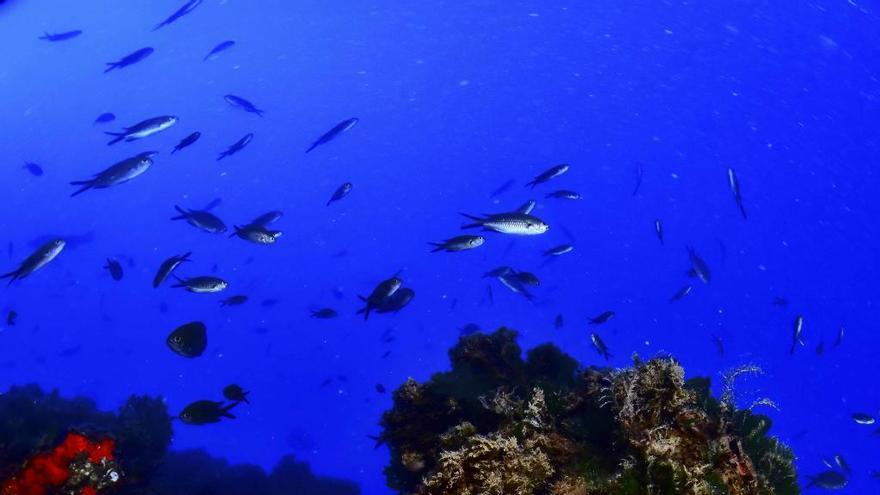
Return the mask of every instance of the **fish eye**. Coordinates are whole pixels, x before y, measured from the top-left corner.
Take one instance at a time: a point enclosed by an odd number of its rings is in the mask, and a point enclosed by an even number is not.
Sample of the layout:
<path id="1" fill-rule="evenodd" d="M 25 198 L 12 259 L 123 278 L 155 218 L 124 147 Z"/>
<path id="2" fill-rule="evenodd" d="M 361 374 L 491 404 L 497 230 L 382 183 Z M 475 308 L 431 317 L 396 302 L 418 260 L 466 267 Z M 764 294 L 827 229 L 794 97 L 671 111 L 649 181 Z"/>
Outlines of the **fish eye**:
<path id="1" fill-rule="evenodd" d="M 172 342 L 176 343 L 180 343 L 181 341 L 181 337 L 179 336 L 175 336 L 172 338 Z"/>

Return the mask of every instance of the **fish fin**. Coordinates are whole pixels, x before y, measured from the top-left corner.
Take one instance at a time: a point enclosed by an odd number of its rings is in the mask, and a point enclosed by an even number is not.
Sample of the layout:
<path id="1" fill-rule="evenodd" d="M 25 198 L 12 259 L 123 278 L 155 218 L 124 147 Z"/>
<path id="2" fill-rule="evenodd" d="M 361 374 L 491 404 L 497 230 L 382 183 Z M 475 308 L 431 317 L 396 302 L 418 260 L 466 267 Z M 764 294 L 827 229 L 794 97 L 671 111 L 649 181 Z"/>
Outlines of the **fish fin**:
<path id="1" fill-rule="evenodd" d="M 361 301 L 366 302 L 369 300 L 365 297 L 360 295 L 357 296 Z"/>
<path id="2" fill-rule="evenodd" d="M 186 219 L 187 217 L 187 213 L 184 209 L 177 205 L 175 205 L 175 209 L 181 214 L 170 218 L 172 219 L 170 220 L 177 220 Z"/>
<path id="3" fill-rule="evenodd" d="M 430 246 L 434 246 L 436 247 L 429 252 L 433 252 L 432 253 L 441 251 L 445 249 L 445 244 L 441 243 L 430 242 L 428 243 Z"/>
<path id="4" fill-rule="evenodd" d="M 180 149 L 176 146 L 175 146 L 171 152 L 169 153 L 173 155 L 175 153 Z"/>
<path id="5" fill-rule="evenodd" d="M 108 141 L 108 146 L 110 146 L 124 139 L 126 139 L 126 137 L 124 133 L 120 134 L 121 133 L 108 133 L 110 132 L 106 133 L 117 137 L 109 142 Z"/>
<path id="6" fill-rule="evenodd" d="M 263 117 L 263 115 L 264 111 L 259 109 L 254 109 L 253 113 L 257 114 L 258 116 Z"/>
<path id="7" fill-rule="evenodd" d="M 178 283 L 171 286 L 171 287 L 175 288 L 180 287 L 185 287 L 186 285 L 183 279 L 182 279 L 178 276 L 174 274 L 170 275 L 179 282 Z"/>
<path id="8" fill-rule="evenodd" d="M 9 284 L 10 282 L 10 284 L 18 278 L 18 274 L 19 272 L 18 270 L 14 270 L 5 274 L 0 275 L 0 279 L 9 278 L 10 278 Z"/>
<path id="9" fill-rule="evenodd" d="M 193 252 L 186 252 L 178 258 L 180 262 L 187 261 L 191 261 L 189 258 L 192 253 Z"/>
<path id="10" fill-rule="evenodd" d="M 308 153 L 315 149 L 319 144 L 318 142 L 314 142 L 305 152 L 306 153 Z"/>
<path id="11" fill-rule="evenodd" d="M 484 219 L 476 216 L 464 213 L 459 213 L 463 216 L 467 218 L 475 221 L 475 223 L 465 224 L 461 226 L 462 229 L 466 229 L 473 228 L 483 227 L 483 223 Z"/>
<path id="12" fill-rule="evenodd" d="M 119 64 L 116 62 L 106 63 L 106 65 L 110 66 L 106 69 L 105 69 L 104 73 L 107 73 L 119 67 Z"/>
<path id="13" fill-rule="evenodd" d="M 235 407 L 238 403 L 239 402 L 232 402 L 231 404 L 221 409 L 221 416 L 224 417 L 231 419 L 235 419 L 236 418 L 233 414 L 229 413 L 230 410 Z"/>
<path id="14" fill-rule="evenodd" d="M 525 187 L 530 187 L 530 189 L 534 189 L 538 184 L 538 182 L 537 180 L 533 180 L 525 184 Z"/>
<path id="15" fill-rule="evenodd" d="M 738 201 L 737 203 L 740 211 L 742 215 L 743 219 L 748 219 L 746 211 L 741 201 Z"/>
<path id="16" fill-rule="evenodd" d="M 221 152 L 216 160 L 219 161 L 226 157 L 230 155 L 231 154 L 227 151 L 223 151 L 225 152 Z"/>
<path id="17" fill-rule="evenodd" d="M 38 38 L 38 39 L 45 40 L 51 40 L 49 33 L 44 31 L 44 35 Z"/>

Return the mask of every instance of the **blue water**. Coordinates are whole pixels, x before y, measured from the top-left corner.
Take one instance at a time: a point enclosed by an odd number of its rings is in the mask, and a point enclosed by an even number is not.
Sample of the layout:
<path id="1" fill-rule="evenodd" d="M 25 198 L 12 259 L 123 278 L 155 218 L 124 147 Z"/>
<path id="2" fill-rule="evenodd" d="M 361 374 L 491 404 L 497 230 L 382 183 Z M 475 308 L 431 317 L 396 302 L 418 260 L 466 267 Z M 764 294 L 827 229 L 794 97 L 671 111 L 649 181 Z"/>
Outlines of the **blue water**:
<path id="1" fill-rule="evenodd" d="M 586 364 L 602 364 L 588 337 L 595 329 L 611 349 L 613 366 L 626 366 L 631 355 L 675 354 L 691 376 L 711 375 L 743 363 L 758 363 L 766 373 L 741 387 L 741 406 L 766 395 L 779 405 L 773 430 L 796 451 L 801 476 L 824 470 L 821 459 L 840 452 L 854 468 L 847 493 L 874 493 L 877 438 L 849 418 L 852 412 L 879 413 L 877 378 L 878 185 L 879 5 L 871 1 L 763 2 L 351 1 L 207 0 L 189 15 L 153 33 L 152 28 L 182 5 L 181 0 L 111 2 L 10 0 L 0 5 L 0 157 L 0 230 L 3 234 L 2 272 L 11 270 L 32 251 L 32 238 L 92 234 L 93 241 L 69 247 L 45 269 L 0 291 L 0 310 L 19 313 L 15 327 L 0 324 L 0 389 L 33 381 L 68 396 L 89 395 L 104 409 L 115 409 L 132 393 L 164 396 L 173 414 L 195 399 L 219 399 L 223 386 L 235 381 L 251 392 L 251 404 L 237 407 L 237 419 L 199 428 L 175 423 L 173 449 L 204 448 L 213 455 L 269 468 L 290 452 L 322 474 L 355 480 L 366 494 L 389 493 L 381 472 L 389 453 L 368 439 L 391 400 L 374 389 L 379 382 L 391 390 L 410 376 L 423 380 L 448 366 L 446 353 L 466 323 L 517 328 L 525 348 L 550 340 Z M 552 225 L 547 235 L 516 239 L 488 232 L 486 244 L 473 252 L 429 254 L 427 243 L 458 235 L 463 213 L 510 211 L 531 198 L 540 200 L 535 213 Z M 170 221 L 175 205 L 198 208 L 220 197 L 215 213 L 232 226 L 270 210 L 284 210 L 277 246 L 259 246 Z M 222 295 L 199 295 L 149 284 L 162 259 L 192 250 L 182 276 L 210 274 L 214 265 L 231 287 Z M 84 179 L 118 161 L 146 150 L 161 151 L 148 173 L 127 184 L 70 198 L 72 180 Z M 362 295 L 397 271 L 417 297 L 398 315 L 355 316 Z M 488 304 L 482 273 L 500 264 L 534 272 L 543 280 L 534 304 L 492 282 L 495 304 Z M 190 320 L 205 321 L 210 342 L 205 356 L 188 361 L 170 352 L 164 342 L 171 329 Z M 159 115 L 178 115 L 177 126 L 144 140 L 107 147 L 107 132 Z M 688 244 L 708 262 L 714 278 L 674 304 L 667 300 L 688 281 Z M 349 116 L 361 119 L 357 127 L 307 155 L 303 151 L 322 133 Z M 531 192 L 523 185 L 546 167 L 570 162 L 571 172 Z M 148 45 L 156 51 L 140 63 L 104 74 L 105 64 Z M 727 184 L 727 167 L 737 170 L 749 219 L 742 220 Z M 263 118 L 228 105 L 223 94 L 244 96 L 266 112 Z M 218 163 L 215 156 L 248 132 L 256 136 L 245 150 Z M 804 314 L 806 345 L 789 354 L 795 315 Z M 542 251 L 570 241 L 576 251 L 543 267 Z M 115 283 L 101 267 L 108 256 L 122 259 L 126 277 Z M 542 198 L 559 187 L 583 194 L 579 203 Z M 38 35 L 81 28 L 78 38 L 50 44 Z M 355 187 L 346 199 L 325 207 L 336 186 L 349 180 Z M 609 309 L 618 315 L 599 329 L 587 327 L 588 318 Z M 336 320 L 312 320 L 308 310 L 328 306 L 340 312 Z M 202 139 L 172 157 L 171 147 L 194 130 Z M 213 46 L 228 38 L 238 43 L 212 60 L 201 61 Z M 250 296 L 243 306 L 221 308 L 217 301 L 234 293 Z M 652 231 L 655 217 L 663 220 L 666 242 L 661 246 Z M 20 168 L 26 160 L 44 167 L 42 178 Z M 517 182 L 494 200 L 490 193 L 510 178 Z M 103 111 L 117 115 L 115 123 L 92 124 Z M 645 175 L 638 194 L 632 195 L 640 163 Z M 841 347 L 831 348 L 840 326 L 846 335 Z M 714 335 L 724 341 L 725 357 L 717 355 Z M 552 328 L 557 313 L 565 316 L 564 329 Z M 380 337 L 388 328 L 397 339 L 388 345 Z M 772 304 L 776 296 L 791 301 L 785 309 Z"/>

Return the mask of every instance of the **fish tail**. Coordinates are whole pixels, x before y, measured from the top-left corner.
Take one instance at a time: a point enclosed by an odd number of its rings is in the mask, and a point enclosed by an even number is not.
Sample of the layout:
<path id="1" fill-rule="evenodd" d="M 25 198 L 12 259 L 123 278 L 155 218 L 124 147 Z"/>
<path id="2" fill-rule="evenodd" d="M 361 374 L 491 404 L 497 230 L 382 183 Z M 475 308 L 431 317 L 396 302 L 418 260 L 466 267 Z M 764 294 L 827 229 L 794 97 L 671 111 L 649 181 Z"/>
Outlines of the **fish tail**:
<path id="1" fill-rule="evenodd" d="M 463 229 L 483 227 L 484 220 L 482 218 L 472 215 L 465 213 L 459 213 L 463 216 L 467 218 L 475 221 L 475 223 L 465 224 L 460 227 Z"/>
<path id="2" fill-rule="evenodd" d="M 177 205 L 175 205 L 175 209 L 181 214 L 170 218 L 172 219 L 170 220 L 177 220 L 186 219 L 187 217 L 187 212 Z M 191 253 L 186 253 L 189 254 Z"/>
<path id="3" fill-rule="evenodd" d="M 743 219 L 747 219 L 747 214 L 745 209 L 741 201 L 738 201 L 737 203 Z"/>
<path id="4" fill-rule="evenodd" d="M 217 159 L 217 161 L 219 161 L 228 156 L 229 156 L 230 153 L 227 151 L 225 151 L 220 153 Z"/>
<path id="5" fill-rule="evenodd" d="M 0 279 L 9 278 L 10 278 L 9 283 L 10 284 L 15 281 L 18 277 L 18 270 L 16 270 L 0 275 Z"/>
<path id="6" fill-rule="evenodd" d="M 104 133 L 113 136 L 117 137 L 109 142 L 108 141 L 108 146 L 112 145 L 126 138 L 126 137 L 125 133 L 120 133 L 106 132 Z"/>
<path id="7" fill-rule="evenodd" d="M 431 250 L 432 253 L 441 251 L 445 249 L 445 244 L 441 243 L 429 242 L 428 244 L 431 246 L 435 246 L 435 248 Z"/>
<path id="8" fill-rule="evenodd" d="M 250 404 L 249 400 L 247 398 L 247 394 L 248 396 L 249 392 L 245 392 L 243 395 L 243 400 L 246 404 Z"/>
<path id="9" fill-rule="evenodd" d="M 525 184 L 525 187 L 530 187 L 528 188 L 533 189 L 538 185 L 538 181 L 537 180 L 533 180 Z"/>
<path id="10" fill-rule="evenodd" d="M 187 285 L 183 282 L 185 281 L 178 276 L 173 274 L 172 273 L 172 277 L 178 281 L 178 283 L 171 286 L 171 287 L 175 288 L 180 287 L 184 287 Z"/>
<path id="11" fill-rule="evenodd" d="M 74 181 L 69 184 L 74 185 L 80 185 L 84 186 L 72 193 L 70 197 L 74 197 L 92 188 L 94 184 L 92 181 Z"/>
<path id="12" fill-rule="evenodd" d="M 306 153 L 308 153 L 315 149 L 319 144 L 318 142 L 314 142 L 305 152 Z"/>
<path id="13" fill-rule="evenodd" d="M 256 109 L 254 109 L 253 113 L 257 114 L 258 116 L 263 117 L 264 110 Z"/>
<path id="14" fill-rule="evenodd" d="M 109 66 L 107 69 L 105 69 L 104 73 L 107 73 L 119 67 L 119 64 L 116 62 L 113 62 L 105 64 Z"/>
<path id="15" fill-rule="evenodd" d="M 232 402 L 231 404 L 221 409 L 221 416 L 231 419 L 235 419 L 235 416 L 228 412 L 238 404 L 239 403 L 235 402 Z"/>

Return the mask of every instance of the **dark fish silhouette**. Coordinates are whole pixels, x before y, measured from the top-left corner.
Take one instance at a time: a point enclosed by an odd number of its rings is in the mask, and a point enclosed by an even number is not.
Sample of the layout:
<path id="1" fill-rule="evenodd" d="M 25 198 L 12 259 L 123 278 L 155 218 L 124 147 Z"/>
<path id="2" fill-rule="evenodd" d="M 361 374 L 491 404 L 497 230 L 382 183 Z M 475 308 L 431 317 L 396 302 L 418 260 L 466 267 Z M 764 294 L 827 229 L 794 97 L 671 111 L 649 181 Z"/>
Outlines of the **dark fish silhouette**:
<path id="1" fill-rule="evenodd" d="M 615 316 L 615 312 L 611 311 L 605 311 L 597 316 L 590 319 L 588 324 L 594 325 L 603 324 L 609 321 Z"/>
<path id="2" fill-rule="evenodd" d="M 661 220 L 659 219 L 655 219 L 654 223 L 655 231 L 656 234 L 658 239 L 659 240 L 661 245 L 664 245 L 664 232 Z"/>
<path id="3" fill-rule="evenodd" d="M 235 402 L 243 402 L 250 405 L 248 398 L 247 400 L 248 391 L 244 391 L 239 385 L 235 384 L 231 384 L 223 389 L 223 394 L 226 399 Z"/>
<path id="4" fill-rule="evenodd" d="M 162 27 L 170 24 L 193 11 L 198 5 L 202 3 L 202 0 L 191 0 L 181 7 L 170 16 L 166 19 L 157 25 L 152 31 L 155 31 Z"/>
<path id="5" fill-rule="evenodd" d="M 632 195 L 636 196 L 638 193 L 642 184 L 644 174 L 644 170 L 642 164 L 638 163 L 636 167 L 636 183 Z"/>
<path id="6" fill-rule="evenodd" d="M 70 185 L 83 186 L 72 194 L 71 197 L 76 196 L 90 189 L 103 189 L 128 182 L 141 175 L 147 171 L 153 163 L 151 157 L 158 152 L 145 152 L 121 161 L 96 174 L 92 179 L 70 182 Z"/>
<path id="7" fill-rule="evenodd" d="M 385 302 L 402 286 L 402 280 L 396 277 L 392 277 L 379 283 L 374 289 L 368 297 L 358 296 L 362 301 L 366 303 L 365 307 L 357 311 L 357 314 L 364 314 L 364 320 L 368 319 L 370 312 L 375 309 L 381 308 Z"/>
<path id="8" fill-rule="evenodd" d="M 190 261 L 189 257 L 192 252 L 188 252 L 178 256 L 173 256 L 163 261 L 153 280 L 153 287 L 155 288 L 159 287 L 178 266 L 185 261 Z"/>
<path id="9" fill-rule="evenodd" d="M 376 312 L 381 314 L 388 313 L 396 313 L 398 312 L 411 302 L 415 295 L 415 292 L 409 288 L 401 288 L 386 298 L 378 308 L 376 308 Z"/>
<path id="10" fill-rule="evenodd" d="M 271 211 L 263 214 L 254 219 L 250 224 L 264 227 L 275 222 L 283 216 L 283 212 L 275 210 L 277 211 Z"/>
<path id="11" fill-rule="evenodd" d="M 193 321 L 180 326 L 170 333 L 165 342 L 171 350 L 182 357 L 191 358 L 201 356 L 207 347 L 207 336 L 206 327 L 201 321 Z"/>
<path id="12" fill-rule="evenodd" d="M 99 115 L 94 121 L 95 124 L 104 123 L 108 123 L 114 121 L 116 118 L 115 114 L 108 112 Z"/>
<path id="13" fill-rule="evenodd" d="M 218 161 L 228 156 L 234 155 L 246 147 L 250 143 L 254 136 L 253 133 L 249 133 L 243 137 L 235 143 L 229 147 L 226 151 L 220 153 L 217 159 Z"/>
<path id="14" fill-rule="evenodd" d="M 606 345 L 599 336 L 599 335 L 595 333 L 591 333 L 591 341 L 594 347 L 599 354 L 606 360 L 610 359 L 611 355 Z"/>
<path id="15" fill-rule="evenodd" d="M 691 276 L 699 278 L 704 283 L 709 283 L 711 280 L 711 273 L 707 264 L 696 252 L 692 247 L 688 246 L 687 248 L 688 254 L 692 267 L 689 273 Z"/>
<path id="16" fill-rule="evenodd" d="M 6 322 L 7 326 L 14 326 L 16 323 L 17 317 L 18 315 L 16 311 L 12 310 L 11 310 L 7 313 Z"/>
<path id="17" fill-rule="evenodd" d="M 112 140 L 107 145 L 112 145 L 122 140 L 129 142 L 151 136 L 167 129 L 176 124 L 179 119 L 175 116 L 161 116 L 150 118 L 140 122 L 130 127 L 124 128 L 123 132 L 105 132 L 105 134 L 116 137 Z"/>
<path id="18" fill-rule="evenodd" d="M 115 62 L 111 62 L 107 63 L 108 67 L 104 72 L 106 73 L 116 69 L 120 69 L 141 61 L 154 52 L 153 47 L 144 47 L 126 56 Z"/>
<path id="19" fill-rule="evenodd" d="M 43 36 L 39 37 L 39 39 L 48 41 L 53 42 L 63 41 L 71 39 L 77 37 L 82 34 L 82 30 L 73 30 L 68 32 L 56 33 L 52 33 L 44 32 Z"/>
<path id="20" fill-rule="evenodd" d="M 6 278 L 10 278 L 9 283 L 11 285 L 15 281 L 26 277 L 43 267 L 57 257 L 65 247 L 65 241 L 61 239 L 56 239 L 48 242 L 40 247 L 20 264 L 17 269 L 4 274 L 0 275 L 0 279 Z"/>
<path id="21" fill-rule="evenodd" d="M 533 189 L 538 185 L 546 182 L 554 178 L 562 175 L 568 171 L 570 167 L 568 164 L 560 164 L 555 166 L 554 166 L 538 175 L 531 181 L 526 184 L 526 187 L 529 187 Z"/>
<path id="22" fill-rule="evenodd" d="M 44 172 L 42 168 L 38 164 L 30 162 L 26 162 L 22 167 L 24 169 L 28 171 L 31 175 L 38 176 L 42 176 Z"/>
<path id="23" fill-rule="evenodd" d="M 794 321 L 793 328 L 793 335 L 792 344 L 790 350 L 790 354 L 794 354 L 795 351 L 798 345 L 802 346 L 806 345 L 803 339 L 804 317 L 801 315 L 797 315 Z"/>
<path id="24" fill-rule="evenodd" d="M 219 302 L 221 307 L 232 306 L 238 306 L 244 304 L 248 299 L 248 297 L 244 295 L 235 295 L 227 298 Z"/>
<path id="25" fill-rule="evenodd" d="M 112 258 L 109 258 L 106 260 L 107 264 L 103 267 L 110 272 L 112 278 L 116 281 L 122 280 L 123 276 L 123 269 L 120 263 L 116 260 Z"/>
<path id="26" fill-rule="evenodd" d="M 206 61 L 213 56 L 217 54 L 230 48 L 235 45 L 235 41 L 231 40 L 227 40 L 222 42 L 217 45 L 204 57 L 203 62 Z"/>
<path id="27" fill-rule="evenodd" d="M 331 319 L 337 317 L 337 313 L 334 309 L 330 308 L 324 308 L 317 310 L 311 310 L 311 318 L 322 319 Z"/>
<path id="28" fill-rule="evenodd" d="M 264 111 L 259 109 L 252 103 L 246 99 L 232 94 L 228 94 L 224 96 L 225 101 L 230 104 L 241 108 L 249 113 L 254 113 L 262 117 L 264 112 Z"/>
<path id="29" fill-rule="evenodd" d="M 728 168 L 728 180 L 729 186 L 731 190 L 734 195 L 735 200 L 743 218 L 747 220 L 747 215 L 743 205 L 743 203 L 739 181 L 736 174 L 732 168 Z"/>
<path id="30" fill-rule="evenodd" d="M 206 210 L 191 210 L 185 209 L 179 206 L 175 205 L 175 209 L 178 211 L 179 215 L 170 218 L 174 221 L 179 220 L 184 220 L 189 224 L 194 227 L 205 232 L 214 234 L 223 233 L 227 231 L 226 225 L 220 218 Z"/>
<path id="31" fill-rule="evenodd" d="M 562 314 L 560 313 L 559 315 L 558 313 L 554 321 L 554 328 L 559 329 L 563 328 L 564 324 L 564 318 Z"/>
<path id="32" fill-rule="evenodd" d="M 326 204 L 328 206 L 332 203 L 340 200 L 347 196 L 352 190 L 353 186 L 350 182 L 346 182 L 341 185 L 337 188 L 332 196 Z"/>
<path id="33" fill-rule="evenodd" d="M 359 122 L 359 118 L 351 118 L 341 122 L 318 138 L 306 151 L 307 154 L 319 146 L 328 143 L 343 133 L 351 129 Z"/>
<path id="34" fill-rule="evenodd" d="M 687 284 L 680 289 L 670 298 L 670 302 L 672 302 L 680 300 L 691 293 L 692 289 L 692 285 Z"/>
<path id="35" fill-rule="evenodd" d="M 200 400 L 187 405 L 178 417 L 183 423 L 191 425 L 202 425 L 221 422 L 221 418 L 235 419 L 235 416 L 228 412 L 239 403 L 235 401 L 229 405 L 225 405 L 221 402 L 217 402 L 208 400 Z"/>
<path id="36" fill-rule="evenodd" d="M 171 153 L 171 155 L 193 144 L 200 138 L 201 134 L 200 132 L 194 132 L 189 135 L 180 141 L 174 148 Z"/>

